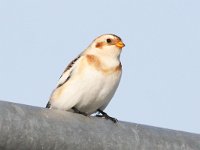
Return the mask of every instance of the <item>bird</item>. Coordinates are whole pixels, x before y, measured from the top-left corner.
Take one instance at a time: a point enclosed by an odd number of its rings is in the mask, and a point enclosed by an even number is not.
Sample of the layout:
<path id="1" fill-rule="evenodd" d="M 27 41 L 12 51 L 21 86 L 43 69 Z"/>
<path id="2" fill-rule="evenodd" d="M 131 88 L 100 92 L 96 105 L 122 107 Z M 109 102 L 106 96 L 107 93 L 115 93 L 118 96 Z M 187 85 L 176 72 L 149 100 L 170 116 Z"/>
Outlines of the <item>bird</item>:
<path id="1" fill-rule="evenodd" d="M 111 120 L 115 123 L 117 122 L 117 119 L 110 116 L 106 113 L 104 111 L 114 95 L 120 81 L 122 73 L 122 65 L 120 60 L 120 56 L 122 49 L 125 45 L 120 37 L 114 34 L 103 34 L 93 40 L 89 46 L 74 59 L 68 65 L 60 77 L 58 83 L 56 87 L 51 94 L 48 102 L 45 108 L 63 110 L 81 114 L 85 116 L 89 116 L 97 112 L 96 116 Z"/>

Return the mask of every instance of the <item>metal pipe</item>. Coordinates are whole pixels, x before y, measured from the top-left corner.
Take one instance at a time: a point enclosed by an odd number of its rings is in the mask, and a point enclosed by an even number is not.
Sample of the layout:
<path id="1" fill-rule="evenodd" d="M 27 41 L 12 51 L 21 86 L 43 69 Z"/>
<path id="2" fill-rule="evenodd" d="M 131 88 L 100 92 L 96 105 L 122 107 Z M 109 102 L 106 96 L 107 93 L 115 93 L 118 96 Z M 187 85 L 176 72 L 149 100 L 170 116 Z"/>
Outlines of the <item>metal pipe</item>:
<path id="1" fill-rule="evenodd" d="M 114 123 L 109 120 L 93 117 L 86 117 L 78 114 L 57 110 L 53 110 L 8 102 L 0 101 L 0 150 L 200 150 L 200 135 L 185 132 L 166 129 L 126 122 L 119 121 L 118 123 Z"/>

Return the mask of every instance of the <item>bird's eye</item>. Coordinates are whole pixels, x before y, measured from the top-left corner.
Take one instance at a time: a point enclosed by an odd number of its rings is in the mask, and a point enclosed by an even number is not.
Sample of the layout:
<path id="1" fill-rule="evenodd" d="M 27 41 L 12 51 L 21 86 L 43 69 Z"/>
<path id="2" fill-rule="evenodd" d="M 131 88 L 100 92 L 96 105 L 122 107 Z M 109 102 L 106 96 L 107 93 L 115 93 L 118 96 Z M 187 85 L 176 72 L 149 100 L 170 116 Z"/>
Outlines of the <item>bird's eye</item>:
<path id="1" fill-rule="evenodd" d="M 111 43 L 113 41 L 111 39 L 107 39 L 106 41 L 107 43 Z"/>

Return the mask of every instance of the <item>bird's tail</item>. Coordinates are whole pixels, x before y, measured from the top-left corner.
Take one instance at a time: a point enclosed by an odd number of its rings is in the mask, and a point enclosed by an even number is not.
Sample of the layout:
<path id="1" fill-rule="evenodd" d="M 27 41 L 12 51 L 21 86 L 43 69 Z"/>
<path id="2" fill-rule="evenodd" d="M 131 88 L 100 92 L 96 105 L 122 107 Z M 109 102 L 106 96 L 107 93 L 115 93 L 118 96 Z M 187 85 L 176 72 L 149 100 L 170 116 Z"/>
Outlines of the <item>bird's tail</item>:
<path id="1" fill-rule="evenodd" d="M 50 108 L 51 104 L 49 101 L 46 106 L 46 108 Z"/>

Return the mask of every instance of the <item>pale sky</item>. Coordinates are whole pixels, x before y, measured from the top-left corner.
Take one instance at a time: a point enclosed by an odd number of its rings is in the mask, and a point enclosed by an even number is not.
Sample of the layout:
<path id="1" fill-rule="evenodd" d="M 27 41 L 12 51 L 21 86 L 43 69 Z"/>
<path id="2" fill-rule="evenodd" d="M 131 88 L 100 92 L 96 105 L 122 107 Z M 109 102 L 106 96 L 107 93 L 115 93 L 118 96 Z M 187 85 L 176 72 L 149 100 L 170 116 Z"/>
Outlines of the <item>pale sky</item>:
<path id="1" fill-rule="evenodd" d="M 118 89 L 115 95 L 105 111 L 110 115 L 120 120 L 166 128 L 191 132 L 200 133 L 200 121 L 199 117 L 200 111 L 200 6 L 200 0 L 170 0 L 166 1 L 154 0 L 142 0 L 138 1 L 134 0 L 125 0 L 121 1 L 111 0 L 103 0 L 99 1 L 87 0 L 81 1 L 75 0 L 71 1 L 59 0 L 55 1 L 49 0 L 17 0 L 19 1 L 9 0 L 6 1 L 0 0 L 0 70 L 0 99 L 2 100 L 42 107 L 45 107 L 51 93 L 55 87 L 60 76 L 67 64 L 91 43 L 93 39 L 102 34 L 107 33 L 112 33 L 121 37 L 126 45 L 122 52 L 121 59 L 123 66 L 123 75 Z"/>

